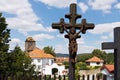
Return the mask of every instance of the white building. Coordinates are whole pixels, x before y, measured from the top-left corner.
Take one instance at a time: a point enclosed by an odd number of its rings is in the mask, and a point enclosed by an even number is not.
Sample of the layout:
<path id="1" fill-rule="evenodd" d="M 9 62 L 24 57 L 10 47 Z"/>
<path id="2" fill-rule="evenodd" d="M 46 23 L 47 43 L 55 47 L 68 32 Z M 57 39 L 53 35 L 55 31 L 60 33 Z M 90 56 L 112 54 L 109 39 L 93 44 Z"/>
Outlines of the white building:
<path id="1" fill-rule="evenodd" d="M 105 65 L 101 68 L 101 72 L 103 75 L 103 80 L 114 80 L 114 65 Z"/>
<path id="2" fill-rule="evenodd" d="M 57 70 L 55 74 L 58 75 L 65 75 L 66 74 L 65 70 L 65 66 L 63 65 L 58 65 L 55 63 L 51 64 L 53 65 L 46 65 L 45 67 L 44 74 L 49 75 L 53 74 L 53 69 L 56 69 Z"/>
<path id="3" fill-rule="evenodd" d="M 87 60 L 86 59 L 86 63 L 91 66 L 103 66 L 104 62 L 105 61 L 95 56 L 91 58 Z"/>
<path id="4" fill-rule="evenodd" d="M 59 74 L 62 75 L 62 71 L 65 70 L 65 66 L 59 66 L 56 64 L 54 62 L 55 57 L 50 54 L 45 53 L 44 51 L 36 47 L 36 42 L 32 37 L 28 37 L 25 42 L 25 51 L 28 53 L 32 60 L 32 64 L 34 64 L 36 66 L 35 71 L 41 72 L 43 74 L 47 74 L 52 75 L 52 69 L 55 68 L 57 69 Z"/>
<path id="5" fill-rule="evenodd" d="M 54 62 L 54 57 L 52 55 L 44 53 L 44 51 L 39 49 L 40 48 L 35 48 L 33 51 L 29 52 L 29 55 L 32 59 L 32 64 L 35 64 L 36 66 L 36 71 L 42 71 L 45 67 L 47 65 L 52 65 Z"/>

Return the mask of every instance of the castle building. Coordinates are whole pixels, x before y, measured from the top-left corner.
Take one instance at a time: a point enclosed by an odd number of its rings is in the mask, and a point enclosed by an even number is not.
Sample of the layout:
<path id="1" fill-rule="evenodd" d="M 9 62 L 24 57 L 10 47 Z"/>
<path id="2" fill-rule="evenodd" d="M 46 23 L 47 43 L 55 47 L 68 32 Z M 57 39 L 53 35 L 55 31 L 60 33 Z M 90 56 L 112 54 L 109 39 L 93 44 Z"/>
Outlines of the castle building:
<path id="1" fill-rule="evenodd" d="M 57 65 L 54 61 L 55 57 L 50 54 L 45 53 L 44 50 L 42 50 L 36 47 L 36 42 L 32 37 L 28 37 L 25 41 L 25 50 L 29 55 L 32 60 L 32 64 L 34 64 L 36 66 L 35 71 L 41 72 L 42 74 L 51 75 L 52 75 L 52 73 L 53 69 L 57 69 L 57 74 L 62 75 L 64 74 L 61 72 L 65 70 L 65 66 L 61 65 L 62 66 Z"/>
<path id="2" fill-rule="evenodd" d="M 36 42 L 32 37 L 28 37 L 25 41 L 25 51 L 29 53 L 31 51 L 33 51 L 36 47 Z"/>
<path id="3" fill-rule="evenodd" d="M 52 65 L 54 62 L 54 57 L 50 54 L 45 53 L 44 51 L 36 47 L 36 42 L 32 37 L 28 37 L 25 42 L 25 51 L 28 53 L 32 60 L 32 64 L 35 64 L 36 65 L 36 69 L 34 70 L 38 71 L 42 71 L 44 69 L 45 65 Z"/>

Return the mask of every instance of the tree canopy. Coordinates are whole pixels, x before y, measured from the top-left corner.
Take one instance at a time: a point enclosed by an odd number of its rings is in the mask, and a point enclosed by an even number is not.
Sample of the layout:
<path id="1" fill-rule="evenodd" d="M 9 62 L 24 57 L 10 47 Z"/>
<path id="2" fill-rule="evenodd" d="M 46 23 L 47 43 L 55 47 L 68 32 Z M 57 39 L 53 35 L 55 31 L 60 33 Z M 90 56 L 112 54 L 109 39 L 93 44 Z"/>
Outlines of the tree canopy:
<path id="1" fill-rule="evenodd" d="M 44 53 L 50 54 L 54 56 L 56 56 L 55 53 L 55 49 L 51 46 L 46 46 L 48 47 L 44 47 L 43 50 L 46 52 Z"/>
<path id="2" fill-rule="evenodd" d="M 2 13 L 0 13 L 0 74 L 3 73 L 5 73 L 7 69 L 7 64 L 8 64 L 7 60 L 8 56 L 9 44 L 8 44 L 10 40 L 9 37 L 10 39 L 10 29 L 7 29 L 7 24 L 5 19 L 2 15 Z"/>
<path id="3" fill-rule="evenodd" d="M 100 57 L 99 58 L 104 60 L 107 64 L 113 64 L 114 62 L 114 57 L 113 53 L 106 53 L 106 52 L 99 49 L 95 49 L 91 52 L 93 53 L 85 54 L 79 54 L 77 57 L 77 62 L 84 62 L 88 59 L 94 56 Z"/>
<path id="4" fill-rule="evenodd" d="M 106 59 L 106 63 L 109 64 L 114 64 L 114 53 L 108 53 Z"/>
<path id="5" fill-rule="evenodd" d="M 27 55 L 26 54 L 26 53 L 21 50 L 19 46 L 16 46 L 13 51 L 9 52 L 9 48 L 10 34 L 10 29 L 7 29 L 7 24 L 5 19 L 2 15 L 2 13 L 0 13 L 0 75 L 2 74 L 3 76 L 12 74 L 12 75 L 22 72 L 20 73 L 28 71 L 30 74 L 30 72 L 34 72 L 34 65 L 31 65 L 31 61 L 32 61 L 30 57 Z M 0 78 L 1 80 L 1 75 Z"/>
<path id="6" fill-rule="evenodd" d="M 106 62 L 107 57 L 107 53 L 106 52 L 99 49 L 95 49 L 92 51 L 92 55 L 95 56 L 100 57 L 98 58 L 102 59 Z"/>
<path id="7" fill-rule="evenodd" d="M 19 72 L 23 73 L 22 72 L 30 71 L 31 73 L 31 71 L 34 72 L 34 65 L 31 64 L 32 60 L 31 59 L 27 54 L 28 53 L 23 52 L 20 48 L 19 46 L 16 46 L 13 51 L 10 52 L 9 57 L 9 70 L 10 74 L 15 74 Z"/>
<path id="8" fill-rule="evenodd" d="M 77 57 L 77 62 L 84 62 L 88 59 L 92 57 L 93 55 L 89 53 L 90 54 L 79 54 Z"/>

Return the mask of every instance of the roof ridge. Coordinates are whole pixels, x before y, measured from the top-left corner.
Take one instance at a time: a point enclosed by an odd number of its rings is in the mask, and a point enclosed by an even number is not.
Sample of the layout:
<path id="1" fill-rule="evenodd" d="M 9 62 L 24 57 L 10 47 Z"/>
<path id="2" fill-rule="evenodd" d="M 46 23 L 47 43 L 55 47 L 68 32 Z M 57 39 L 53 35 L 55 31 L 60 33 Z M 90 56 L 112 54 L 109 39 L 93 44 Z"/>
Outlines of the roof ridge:
<path id="1" fill-rule="evenodd" d="M 96 56 L 93 56 L 93 57 L 85 61 L 88 62 L 103 62 L 105 61 L 100 58 Z"/>
<path id="2" fill-rule="evenodd" d="M 45 53 L 44 50 L 42 50 L 36 47 L 34 50 L 29 53 L 30 57 L 33 58 L 53 58 L 55 57 L 50 54 Z"/>

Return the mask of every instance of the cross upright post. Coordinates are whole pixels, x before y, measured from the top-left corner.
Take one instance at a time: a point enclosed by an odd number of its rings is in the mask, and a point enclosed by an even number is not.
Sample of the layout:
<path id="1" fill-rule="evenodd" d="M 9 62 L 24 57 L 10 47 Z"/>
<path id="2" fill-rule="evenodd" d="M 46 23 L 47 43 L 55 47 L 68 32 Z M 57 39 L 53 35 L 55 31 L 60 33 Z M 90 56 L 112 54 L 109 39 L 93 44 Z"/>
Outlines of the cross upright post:
<path id="1" fill-rule="evenodd" d="M 119 77 L 120 73 L 120 27 L 116 27 L 118 28 L 114 28 L 114 42 L 108 42 L 102 43 L 102 49 L 114 49 L 114 80 L 120 80 L 120 75 Z"/>
<path id="2" fill-rule="evenodd" d="M 77 14 L 77 11 L 76 4 L 74 3 L 70 5 L 70 14 L 66 14 L 65 17 L 69 19 L 69 23 L 65 23 L 63 18 L 61 18 L 59 23 L 53 23 L 52 26 L 53 29 L 57 29 L 61 32 L 59 33 L 64 33 L 64 31 L 68 34 L 64 35 L 66 36 L 64 37 L 69 39 L 69 49 L 68 47 L 69 51 L 69 72 L 68 79 L 71 80 L 75 80 L 75 60 L 77 52 L 78 47 L 77 46 L 77 42 L 76 40 L 81 37 L 80 35 L 81 31 L 83 33 L 85 33 L 87 29 L 92 29 L 94 28 L 94 24 L 92 23 L 88 23 L 87 24 L 86 19 L 82 19 L 82 22 L 78 24 L 76 22 L 77 19 L 82 17 L 80 16 L 82 15 Z M 77 31 L 78 29 L 78 33 Z"/>

